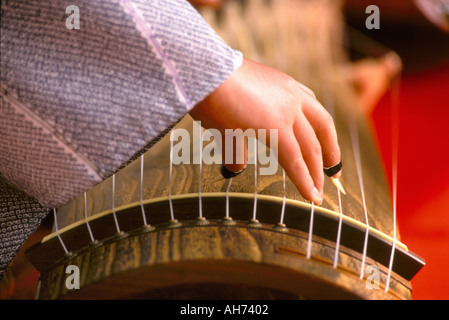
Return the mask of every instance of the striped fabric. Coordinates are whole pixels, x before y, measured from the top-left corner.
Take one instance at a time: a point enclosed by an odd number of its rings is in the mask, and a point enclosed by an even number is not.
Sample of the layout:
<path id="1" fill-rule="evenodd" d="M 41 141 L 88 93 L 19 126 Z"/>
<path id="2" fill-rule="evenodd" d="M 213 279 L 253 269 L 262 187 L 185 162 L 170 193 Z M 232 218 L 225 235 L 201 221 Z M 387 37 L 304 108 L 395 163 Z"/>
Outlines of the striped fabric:
<path id="1" fill-rule="evenodd" d="M 23 242 L 38 227 L 46 208 L 59 207 L 111 175 L 152 144 L 195 105 L 220 85 L 242 63 L 242 55 L 225 44 L 186 0 L 78 0 L 80 29 L 66 28 L 66 19 L 71 15 L 65 11 L 72 2 L 57 0 L 47 1 L 23 0 L 19 1 L 2 1 L 1 16 L 0 167 L 1 184 L 0 195 L 0 277 Z M 5 217 L 10 221 L 21 221 L 14 208 L 23 205 L 32 205 L 39 213 L 38 218 L 21 231 L 21 239 L 12 244 L 9 233 L 3 231 Z M 14 190 L 15 197 L 9 201 L 11 193 L 6 186 Z"/>

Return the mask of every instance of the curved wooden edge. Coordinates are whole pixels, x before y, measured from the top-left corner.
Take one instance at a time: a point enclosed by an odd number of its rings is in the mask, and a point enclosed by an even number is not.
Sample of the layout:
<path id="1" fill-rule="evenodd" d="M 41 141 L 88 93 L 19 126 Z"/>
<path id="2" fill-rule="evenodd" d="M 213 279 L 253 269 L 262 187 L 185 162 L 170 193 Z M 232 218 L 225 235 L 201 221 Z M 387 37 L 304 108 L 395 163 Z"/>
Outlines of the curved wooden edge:
<path id="1" fill-rule="evenodd" d="M 396 243 L 396 246 L 406 251 L 409 251 L 407 246 L 403 243 L 384 233 L 362 222 L 347 216 L 322 207 L 316 206 L 314 208 L 315 212 L 319 212 L 324 215 L 328 215 L 331 219 L 340 219 L 340 217 L 345 224 L 361 229 L 366 229 L 371 234 L 375 235 L 389 243 Z M 137 206 L 170 201 L 168 196 L 159 197 L 131 203 L 116 208 L 113 210 L 117 213 Z M 295 206 L 305 210 L 311 210 L 311 204 L 291 199 L 285 199 L 286 205 Z M 189 193 L 191 194 L 174 195 L 171 197 L 172 201 L 187 199 L 196 199 L 199 197 L 199 193 Z M 60 235 L 86 223 L 86 220 L 79 220 L 70 225 L 58 230 Z M 285 198 L 274 196 L 260 194 L 262 195 L 257 195 L 257 199 L 271 201 L 277 203 L 282 203 Z M 104 217 L 113 213 L 112 208 L 92 215 L 87 218 L 88 222 Z M 229 194 L 229 198 L 254 199 L 254 195 L 252 194 L 234 192 Z M 202 193 L 200 197 L 205 198 L 227 197 L 225 192 L 211 192 L 209 193 Z M 43 238 L 42 243 L 44 243 L 58 236 L 58 232 L 54 232 Z M 416 257 L 419 260 L 423 260 Z"/>
<path id="2" fill-rule="evenodd" d="M 172 287 L 177 288 L 187 283 L 193 284 L 195 289 L 203 283 L 209 283 L 218 289 L 221 284 L 230 284 L 235 283 L 282 290 L 293 293 L 307 292 L 306 298 L 331 299 L 353 298 L 372 299 L 409 299 L 410 284 L 398 275 L 392 276 L 390 289 L 386 292 L 383 284 L 386 280 L 387 268 L 379 266 L 379 287 L 373 290 L 366 287 L 367 273 L 363 279 L 359 278 L 358 269 L 361 265 L 361 255 L 357 252 L 342 250 L 340 258 L 346 262 L 344 267 L 332 268 L 333 244 L 323 239 L 314 239 L 314 254 L 306 259 L 307 235 L 303 232 L 294 230 L 290 233 L 281 232 L 267 225 L 256 227 L 247 227 L 247 222 L 238 222 L 223 233 L 225 225 L 211 223 L 205 227 L 196 225 L 193 220 L 191 225 L 166 229 L 162 234 L 137 230 L 122 237 L 111 237 L 95 247 L 85 248 L 70 256 L 59 259 L 56 264 L 42 275 L 42 294 L 38 298 L 49 299 L 63 298 L 67 294 L 69 299 L 90 297 L 96 299 L 118 299 L 148 286 L 158 291 Z M 81 273 L 81 290 L 75 292 L 68 290 L 64 285 L 64 269 L 71 264 L 80 266 Z M 210 235 L 219 236 L 225 234 L 228 241 L 210 242 Z M 140 298 L 154 298 L 150 295 Z M 187 244 L 179 240 L 186 239 Z M 205 249 L 198 252 L 198 247 Z M 368 260 L 371 265 L 376 262 Z M 248 241 L 253 245 L 247 246 Z"/>
<path id="3" fill-rule="evenodd" d="M 314 217 L 313 236 L 318 236 L 336 243 L 337 231 L 340 217 L 342 221 L 342 227 L 340 244 L 360 253 L 364 252 L 364 241 L 367 241 L 367 249 L 366 256 L 371 258 L 388 268 L 391 255 L 394 254 L 394 261 L 392 270 L 407 280 L 412 279 L 415 275 L 425 264 L 424 260 L 412 252 L 403 244 L 396 240 L 396 246 L 393 238 L 361 222 L 327 209 L 315 206 L 314 211 Z M 33 256 L 35 260 L 42 260 L 41 254 L 50 257 L 56 254 L 45 253 L 43 247 L 53 248 L 62 238 L 71 239 L 68 244 L 82 239 L 76 236 L 77 230 L 83 230 L 87 224 L 85 218 L 45 237 L 43 241 L 28 250 L 29 257 Z M 286 199 L 285 216 L 286 225 L 285 229 L 292 231 L 296 230 L 308 233 L 310 218 L 308 214 L 311 210 L 311 205 L 300 201 Z M 259 212 L 262 223 L 276 227 L 278 221 L 271 211 L 281 207 L 285 198 L 267 195 L 257 195 L 260 204 L 257 208 L 264 208 L 264 211 Z M 171 197 L 174 206 L 181 205 L 186 209 L 180 212 L 190 213 L 179 216 L 182 221 L 174 227 L 184 226 L 184 220 L 194 220 L 192 204 L 197 204 L 199 193 L 193 193 Z M 97 227 L 96 231 L 102 230 L 104 236 L 105 226 L 103 222 L 111 219 L 113 210 L 109 209 L 89 217 L 88 222 L 93 228 Z M 140 210 L 140 201 L 114 208 L 116 214 L 119 219 L 122 215 L 126 220 L 130 213 L 134 215 Z M 254 195 L 245 193 L 231 193 L 229 197 L 230 204 L 237 203 L 244 204 L 254 202 Z M 160 197 L 143 201 L 142 206 L 158 208 L 164 207 L 168 210 L 169 197 Z M 226 193 L 208 193 L 202 194 L 203 204 L 214 203 L 219 199 L 225 199 Z M 165 229 L 170 223 L 167 216 L 166 220 L 160 218 L 151 225 L 155 231 Z M 135 224 L 124 228 L 130 231 L 143 226 Z M 212 216 L 204 218 L 220 219 L 215 212 L 215 218 Z M 233 219 L 244 220 L 241 214 Z M 301 212 L 300 216 L 292 215 L 293 212 Z M 39 247 L 39 254 L 32 251 Z M 268 217 L 264 212 L 272 214 Z M 169 214 L 167 210 L 164 214 Z"/>

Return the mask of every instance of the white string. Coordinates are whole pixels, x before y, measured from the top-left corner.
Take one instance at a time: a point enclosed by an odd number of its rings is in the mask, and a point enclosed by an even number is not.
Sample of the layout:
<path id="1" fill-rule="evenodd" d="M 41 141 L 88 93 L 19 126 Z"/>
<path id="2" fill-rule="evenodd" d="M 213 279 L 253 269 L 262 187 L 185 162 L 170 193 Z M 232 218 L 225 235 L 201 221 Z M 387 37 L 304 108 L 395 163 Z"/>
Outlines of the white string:
<path id="1" fill-rule="evenodd" d="M 366 227 L 362 259 L 361 265 L 360 280 L 364 277 L 365 266 L 367 253 L 367 248 L 369 232 L 369 224 L 366 204 L 365 200 L 363 179 L 361 167 L 360 150 L 359 144 L 358 135 L 357 125 L 354 120 L 350 123 L 349 128 L 351 132 L 351 139 L 352 141 L 356 167 L 359 181 L 362 199 L 364 211 Z"/>
<path id="2" fill-rule="evenodd" d="M 200 127 L 200 137 L 199 160 L 199 167 L 200 165 L 199 172 L 199 217 L 201 218 L 203 217 L 202 206 L 202 166 L 203 156 L 202 152 L 203 146 L 203 129 L 204 128 Z"/>
<path id="3" fill-rule="evenodd" d="M 254 221 L 258 219 L 256 219 L 257 205 L 257 160 L 258 162 L 257 155 L 257 146 L 258 142 L 257 138 L 254 138 L 255 142 L 254 143 L 254 170 L 255 168 L 254 177 L 254 200 L 253 219 Z"/>
<path id="4" fill-rule="evenodd" d="M 229 192 L 231 185 L 232 181 L 232 177 L 231 179 L 230 177 L 229 182 L 226 192 L 226 218 L 229 218 Z"/>
<path id="5" fill-rule="evenodd" d="M 69 253 L 59 233 L 57 217 L 56 213 L 56 209 L 54 207 L 53 209 L 54 217 L 55 229 L 58 238 L 66 254 L 68 254 Z"/>
<path id="6" fill-rule="evenodd" d="M 173 206 L 172 201 L 172 178 L 173 158 L 173 130 L 171 131 L 170 144 L 170 160 L 169 179 L 169 205 L 170 209 L 171 219 L 172 221 L 176 220 L 174 218 Z"/>
<path id="7" fill-rule="evenodd" d="M 308 239 L 307 252 L 307 259 L 310 259 L 311 257 L 312 245 L 313 224 L 314 218 L 314 204 L 312 201 L 311 206 L 310 220 L 309 229 Z"/>
<path id="8" fill-rule="evenodd" d="M 88 220 L 87 211 L 87 194 L 88 193 L 84 192 L 84 214 L 86 223 L 90 237 L 92 242 L 95 242 L 95 240 L 93 236 L 92 229 L 91 231 L 90 225 Z"/>
<path id="9" fill-rule="evenodd" d="M 342 213 L 341 194 L 340 189 L 337 188 L 339 205 L 339 211 L 340 215 L 339 220 L 337 235 L 336 243 L 334 260 L 333 267 L 336 268 L 337 268 L 338 262 L 338 256 L 340 244 L 341 235 L 342 223 L 343 213 Z"/>
<path id="10" fill-rule="evenodd" d="M 393 265 L 395 251 L 396 247 L 397 235 L 396 228 L 397 230 L 397 192 L 398 172 L 397 174 L 398 166 L 398 160 L 399 118 L 399 102 L 397 98 L 398 89 L 397 85 L 400 83 L 396 82 L 392 92 L 393 97 L 392 106 L 392 117 L 391 121 L 392 129 L 392 186 L 393 208 L 393 241 L 389 264 L 389 267 L 386 281 L 385 292 L 389 290 L 391 276 Z"/>
<path id="11" fill-rule="evenodd" d="M 280 224 L 283 225 L 285 211 L 286 199 L 286 192 L 285 171 L 283 168 L 283 202 L 281 212 Z"/>
<path id="12" fill-rule="evenodd" d="M 38 300 L 40 295 L 41 285 L 41 281 L 39 278 L 36 291 L 35 295 L 34 300 Z"/>
<path id="13" fill-rule="evenodd" d="M 140 203 L 144 226 L 147 226 L 148 224 L 146 218 L 143 202 L 143 185 L 144 167 L 144 154 L 142 154 L 141 157 L 141 165 L 140 184 Z"/>
<path id="14" fill-rule="evenodd" d="M 335 108 L 335 102 L 333 93 L 332 93 L 334 89 L 332 81 L 323 81 L 325 91 L 324 100 L 324 105 L 329 113 L 335 121 L 336 117 Z M 338 264 L 338 257 L 340 245 L 341 232 L 342 224 L 342 212 L 341 197 L 341 193 L 339 188 L 337 188 L 339 205 L 339 210 L 340 214 L 337 235 L 333 268 L 337 268 Z M 326 78 L 322 80 L 327 80 Z"/>
<path id="15" fill-rule="evenodd" d="M 394 229 L 393 233 L 393 243 L 390 257 L 388 273 L 386 282 L 385 291 L 386 293 L 389 289 L 389 288 L 391 276 L 393 265 L 394 256 L 396 247 L 396 242 L 397 238 L 396 231 L 396 196 L 397 198 L 396 191 L 396 183 L 393 179 L 393 215 L 394 213 L 393 220 L 393 225 Z"/>
<path id="16" fill-rule="evenodd" d="M 112 181 L 112 205 L 113 215 L 117 231 L 117 233 L 121 233 L 118 222 L 116 215 L 115 208 L 115 174 L 113 174 Z"/>

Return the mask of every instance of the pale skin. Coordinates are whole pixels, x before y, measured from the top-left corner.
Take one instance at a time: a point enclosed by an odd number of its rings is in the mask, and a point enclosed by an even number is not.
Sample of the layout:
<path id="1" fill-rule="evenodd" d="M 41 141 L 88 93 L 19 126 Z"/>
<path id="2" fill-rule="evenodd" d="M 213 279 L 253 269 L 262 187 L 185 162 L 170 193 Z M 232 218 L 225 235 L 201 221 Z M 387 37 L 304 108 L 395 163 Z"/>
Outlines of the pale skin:
<path id="1" fill-rule="evenodd" d="M 332 117 L 318 101 L 312 91 L 286 74 L 270 67 L 244 59 L 242 66 L 232 73 L 230 77 L 204 100 L 196 105 L 189 114 L 196 120 L 200 121 L 203 127 L 217 129 L 224 133 L 225 129 L 258 129 L 278 129 L 278 158 L 279 162 L 304 198 L 318 205 L 322 203 L 323 199 L 324 174 L 323 167 L 330 167 L 339 163 L 341 155 L 336 132 Z M 236 172 L 243 168 L 245 164 L 235 164 L 227 166 L 230 170 Z M 342 175 L 340 171 L 335 177 Z M 267 144 L 271 143 L 268 138 Z"/>

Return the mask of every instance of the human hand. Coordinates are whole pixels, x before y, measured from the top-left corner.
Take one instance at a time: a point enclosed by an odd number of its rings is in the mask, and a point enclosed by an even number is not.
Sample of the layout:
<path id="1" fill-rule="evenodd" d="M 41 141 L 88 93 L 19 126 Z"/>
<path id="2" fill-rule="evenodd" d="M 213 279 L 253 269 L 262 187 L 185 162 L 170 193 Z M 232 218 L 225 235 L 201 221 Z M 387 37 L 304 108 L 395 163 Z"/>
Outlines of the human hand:
<path id="1" fill-rule="evenodd" d="M 266 66 L 244 59 L 242 66 L 231 74 L 227 80 L 205 99 L 199 103 L 190 111 L 190 115 L 196 120 L 201 121 L 202 127 L 218 129 L 223 135 L 226 129 L 240 129 L 244 131 L 248 129 L 263 129 L 267 130 L 278 129 L 278 158 L 279 162 L 304 198 L 317 204 L 322 204 L 324 179 L 323 167 L 331 167 L 340 162 L 340 150 L 332 117 L 316 99 L 312 91 L 286 74 Z M 267 136 L 267 145 L 270 146 L 269 134 Z M 340 176 L 341 171 L 335 175 Z"/>

